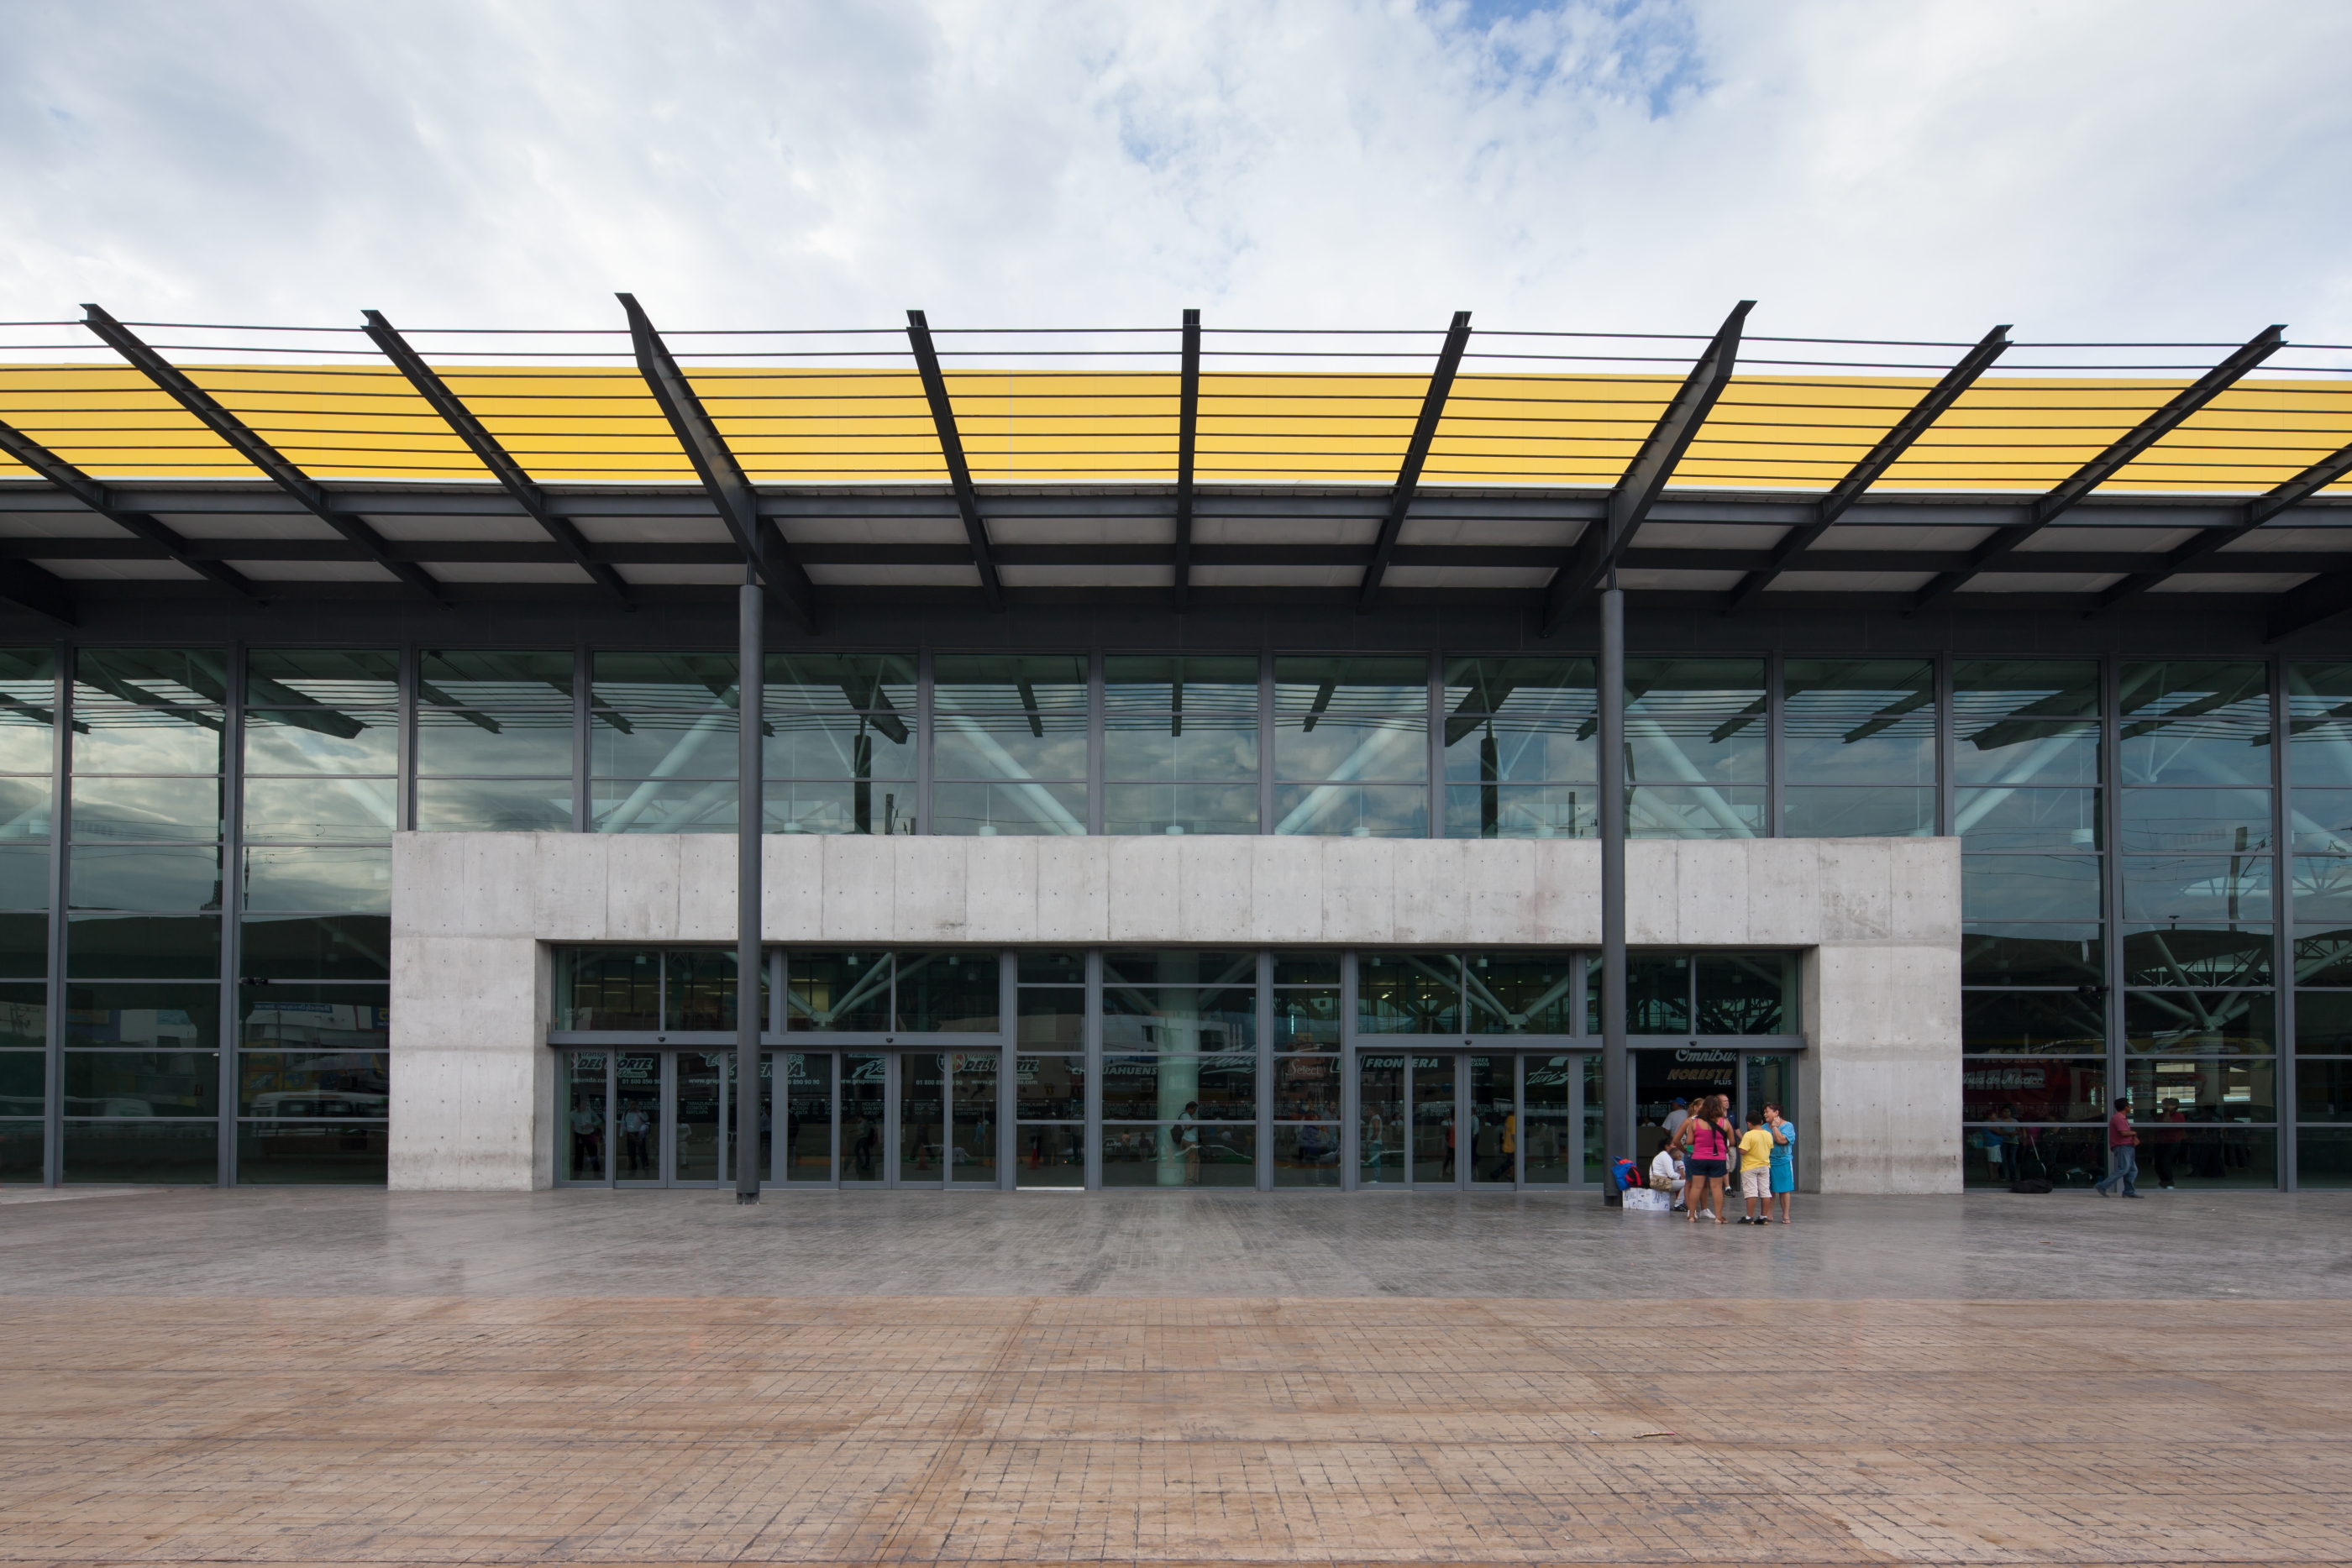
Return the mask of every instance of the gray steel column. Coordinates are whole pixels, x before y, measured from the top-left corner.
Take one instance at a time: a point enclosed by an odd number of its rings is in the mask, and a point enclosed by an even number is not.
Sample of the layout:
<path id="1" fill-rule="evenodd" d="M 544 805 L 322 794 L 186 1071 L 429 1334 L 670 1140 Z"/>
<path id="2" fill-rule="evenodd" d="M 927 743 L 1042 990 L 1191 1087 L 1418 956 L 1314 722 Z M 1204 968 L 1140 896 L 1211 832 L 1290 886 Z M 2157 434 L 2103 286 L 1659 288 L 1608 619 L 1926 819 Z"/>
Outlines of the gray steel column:
<path id="1" fill-rule="evenodd" d="M 737 1033 L 736 1195 L 739 1205 L 758 1203 L 760 1197 L 758 1075 L 761 1030 L 760 1001 L 763 796 L 761 785 L 764 691 L 763 594 L 755 574 L 748 570 L 739 592 L 739 895 L 737 958 L 738 1024 Z"/>
<path id="2" fill-rule="evenodd" d="M 2269 706 L 2273 823 L 2272 847 L 2274 1062 L 2277 1185 L 2288 1192 L 2299 1188 L 2298 1105 L 2296 1091 L 2296 1026 L 2292 884 L 2294 841 L 2289 746 L 2292 737 L 2284 658 L 2269 663 Z"/>
<path id="3" fill-rule="evenodd" d="M 47 944 L 47 976 L 45 1031 L 43 1185 L 53 1187 L 62 1183 L 63 1096 L 64 1080 L 63 1030 L 66 1008 L 69 889 L 68 868 L 71 808 L 72 716 L 75 647 L 63 642 L 56 645 L 52 710 L 52 789 Z"/>
<path id="4" fill-rule="evenodd" d="M 1600 798 L 1601 861 L 1602 957 L 1601 981 L 1603 1186 L 1604 1201 L 1612 1207 L 1622 1204 L 1607 1174 L 1632 1148 L 1630 1065 L 1626 1035 L 1626 946 L 1623 595 L 1612 571 L 1600 598 L 1601 653 L 1599 673 Z"/>

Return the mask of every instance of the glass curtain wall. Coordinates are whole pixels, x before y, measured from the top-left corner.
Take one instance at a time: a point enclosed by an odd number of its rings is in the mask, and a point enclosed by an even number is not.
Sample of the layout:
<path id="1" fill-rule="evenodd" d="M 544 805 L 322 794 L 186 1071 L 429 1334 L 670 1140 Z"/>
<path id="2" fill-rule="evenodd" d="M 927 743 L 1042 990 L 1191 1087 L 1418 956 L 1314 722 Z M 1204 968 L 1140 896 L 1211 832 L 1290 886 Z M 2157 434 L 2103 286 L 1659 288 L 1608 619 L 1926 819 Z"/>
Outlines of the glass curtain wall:
<path id="1" fill-rule="evenodd" d="M 1106 1186 L 1255 1186 L 1258 1091 L 1257 953 L 1154 949 L 1112 951 L 1102 955 L 1102 1184 Z"/>
<path id="2" fill-rule="evenodd" d="M 1931 661 L 1790 658 L 1782 664 L 1783 832 L 1793 837 L 1918 836 L 1935 832 L 1938 773 L 1935 668 Z"/>
<path id="3" fill-rule="evenodd" d="M 399 819 L 399 659 L 393 651 L 254 651 L 246 658 L 241 854 L 244 874 L 236 956 L 236 1174 L 240 1183 L 383 1183 L 386 1171 L 390 1070 L 388 1025 L 390 836 Z"/>
<path id="4" fill-rule="evenodd" d="M 1078 1187 L 1086 1185 L 1087 1065 L 1087 956 L 1080 950 L 1022 952 L 1016 961 L 1014 1067 L 1015 1182 L 1020 1186 Z"/>
<path id="5" fill-rule="evenodd" d="M 1764 660 L 1708 658 L 1627 659 L 1625 739 L 1628 833 L 1636 837 L 1739 839 L 1769 834 L 1769 727 Z"/>
<path id="6" fill-rule="evenodd" d="M 2277 1011 L 2273 986 L 2274 935 L 2273 747 L 2268 665 L 2261 662 L 2124 661 L 2117 665 L 2119 807 L 2116 861 L 2121 887 L 2124 1084 L 2140 1134 L 2141 1180 L 2156 1186 L 2276 1185 Z"/>
<path id="7" fill-rule="evenodd" d="M 1444 832 L 1451 837 L 1508 838 L 1589 837 L 1597 835 L 1597 685 L 1593 662 L 1588 659 L 1447 659 L 1444 668 Z"/>
<path id="8" fill-rule="evenodd" d="M 572 651 L 425 650 L 420 656 L 415 701 L 415 828 L 425 831 L 563 831 L 575 827 L 574 657 Z"/>
<path id="9" fill-rule="evenodd" d="M 719 653 L 594 653 L 588 716 L 589 812 L 592 831 L 608 833 L 733 833 L 738 826 L 738 661 Z"/>
<path id="10" fill-rule="evenodd" d="M 1341 966 L 1339 954 L 1283 953 L 1272 956 L 1271 1057 L 1272 1185 L 1276 1187 L 1339 1187 L 1342 1183 Z"/>
<path id="11" fill-rule="evenodd" d="M 771 654 L 765 660 L 763 703 L 765 723 L 762 756 L 765 832 L 907 835 L 917 826 L 918 675 L 911 654 Z"/>
<path id="12" fill-rule="evenodd" d="M 50 928 L 53 800 L 58 730 L 55 653 L 47 649 L 0 649 L 0 1183 L 40 1183 L 47 1173 Z"/>
<path id="13" fill-rule="evenodd" d="M 1425 658 L 1307 658 L 1279 656 L 1274 660 L 1276 778 L 1272 833 L 1359 837 L 1424 837 L 1429 829 L 1427 723 L 1430 699 L 1429 667 Z"/>
<path id="14" fill-rule="evenodd" d="M 1103 831 L 1111 834 L 1255 834 L 1259 829 L 1259 691 L 1257 661 L 1254 656 L 1113 657 L 1104 659 Z"/>
<path id="15" fill-rule="evenodd" d="M 2285 819 L 2293 858 L 2291 886 L 2294 1090 L 2291 1100 L 2296 1123 L 2295 1170 L 2298 1186 L 2323 1188 L 2352 1187 L 2352 663 L 2294 663 L 2286 671 L 2288 799 Z"/>
<path id="16" fill-rule="evenodd" d="M 2085 1186 L 2104 1173 L 2108 1079 L 2103 764 L 2099 664 L 2095 661 L 1963 661 L 1954 664 L 1954 824 L 1963 847 L 1963 1065 L 1964 1178 L 1971 1184 L 2003 1185 L 2031 1174 L 2062 1185 Z"/>
<path id="17" fill-rule="evenodd" d="M 932 833 L 950 834 L 1085 835 L 1089 823 L 1089 659 L 1082 655 L 940 654 L 934 659 Z"/>
<path id="18" fill-rule="evenodd" d="M 229 680 L 223 650 L 82 649 L 75 657 L 60 1163 L 63 1181 L 213 1184 L 220 1176 L 224 768 Z"/>

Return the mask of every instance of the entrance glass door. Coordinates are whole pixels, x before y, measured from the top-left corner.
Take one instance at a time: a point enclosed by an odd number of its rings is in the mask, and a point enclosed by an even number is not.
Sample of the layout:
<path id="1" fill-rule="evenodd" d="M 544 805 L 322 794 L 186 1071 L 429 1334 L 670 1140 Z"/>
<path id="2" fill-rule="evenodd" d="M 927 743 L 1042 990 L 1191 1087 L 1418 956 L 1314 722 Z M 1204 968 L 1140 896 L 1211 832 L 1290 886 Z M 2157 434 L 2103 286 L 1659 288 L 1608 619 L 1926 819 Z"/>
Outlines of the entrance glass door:
<path id="1" fill-rule="evenodd" d="M 616 1055 L 614 1095 L 617 1146 L 613 1164 L 614 1177 L 619 1185 L 656 1186 L 665 1183 L 662 1130 L 667 1121 L 663 1101 L 666 1051 L 623 1051 Z"/>
<path id="2" fill-rule="evenodd" d="M 1471 1186 L 1510 1187 L 1518 1182 L 1519 1116 L 1517 1103 L 1517 1058 L 1509 1055 L 1469 1056 L 1457 1059 L 1466 1071 L 1465 1113 L 1460 1124 L 1466 1136 L 1466 1150 L 1461 1163 L 1462 1175 Z"/>
<path id="3" fill-rule="evenodd" d="M 998 1145 L 1002 1120 L 998 1103 L 1001 1055 L 993 1051 L 957 1053 L 919 1051 L 848 1052 L 839 1054 L 840 1182 L 844 1186 L 938 1187 L 950 1185 L 996 1186 L 1001 1165 Z M 810 1136 L 805 1124 L 796 1136 L 805 1158 Z M 795 1100 L 803 1097 L 796 1081 Z M 805 1179 L 824 1179 L 813 1171 Z"/>
<path id="4" fill-rule="evenodd" d="M 885 1156 L 889 1145 L 889 1052 L 851 1052 L 843 1054 L 840 1088 L 843 1153 L 841 1181 L 844 1186 L 888 1186 L 890 1171 Z"/>
<path id="5" fill-rule="evenodd" d="M 935 1186 L 943 1183 L 946 1154 L 945 1116 L 946 1103 L 945 1057 L 935 1052 L 903 1052 L 894 1058 L 898 1079 L 896 1145 L 898 1149 L 898 1186 Z"/>
<path id="6" fill-rule="evenodd" d="M 726 1085 L 730 1055 L 717 1052 L 680 1051 L 675 1053 L 669 1146 L 671 1185 L 714 1185 L 719 1181 L 727 1103 Z"/>
<path id="7" fill-rule="evenodd" d="M 1416 1056 L 1410 1058 L 1410 1180 L 1415 1187 L 1458 1185 L 1460 1166 L 1457 1155 L 1455 1058 L 1449 1056 Z"/>

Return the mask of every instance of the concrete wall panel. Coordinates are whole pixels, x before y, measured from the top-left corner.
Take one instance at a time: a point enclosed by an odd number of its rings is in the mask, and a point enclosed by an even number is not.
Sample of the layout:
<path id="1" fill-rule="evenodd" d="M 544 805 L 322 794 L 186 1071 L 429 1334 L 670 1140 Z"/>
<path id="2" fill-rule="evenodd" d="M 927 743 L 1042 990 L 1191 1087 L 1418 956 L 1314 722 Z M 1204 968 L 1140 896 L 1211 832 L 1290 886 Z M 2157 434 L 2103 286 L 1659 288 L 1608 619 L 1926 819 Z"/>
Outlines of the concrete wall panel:
<path id="1" fill-rule="evenodd" d="M 871 944 L 1591 946 L 1599 940 L 1598 846 L 1589 841 L 1412 841 L 1207 836 L 1193 838 L 769 838 L 762 918 L 767 941 Z M 732 940 L 735 842 L 725 835 L 398 834 L 394 850 L 394 1186 L 529 1186 L 551 1180 L 558 1112 L 547 1038 L 547 943 Z M 1628 847 L 1628 933 L 1638 946 L 1803 947 L 1807 1061 L 1799 1076 L 1807 1137 L 1801 1159 L 1822 1190 L 1927 1192 L 1958 1188 L 1959 869 L 1956 840 L 1636 841 Z"/>

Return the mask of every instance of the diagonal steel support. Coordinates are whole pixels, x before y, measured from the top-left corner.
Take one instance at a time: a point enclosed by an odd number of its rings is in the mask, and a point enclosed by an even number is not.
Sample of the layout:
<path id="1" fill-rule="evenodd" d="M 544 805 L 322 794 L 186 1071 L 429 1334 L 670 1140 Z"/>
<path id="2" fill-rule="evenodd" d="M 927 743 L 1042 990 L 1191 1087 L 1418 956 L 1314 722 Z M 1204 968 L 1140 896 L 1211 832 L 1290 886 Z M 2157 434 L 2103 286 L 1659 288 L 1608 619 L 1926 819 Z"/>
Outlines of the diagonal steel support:
<path id="1" fill-rule="evenodd" d="M 589 542 L 570 521 L 554 514 L 545 494 L 381 312 L 363 310 L 367 334 L 533 520 L 571 555 L 574 562 L 628 611 L 636 608 L 628 588 L 612 566 L 596 559 Z"/>
<path id="2" fill-rule="evenodd" d="M 2205 530 L 2171 551 L 2161 570 L 2131 574 L 2104 591 L 2086 620 L 2194 566 L 2327 486 L 2352 474 L 2352 444 L 2347 445 L 2246 505 L 2237 523 Z"/>
<path id="3" fill-rule="evenodd" d="M 1916 593 L 1905 614 L 1915 614 L 1941 601 L 2008 556 L 2251 371 L 2284 344 L 2283 325 L 2273 325 L 2254 337 L 2055 487 L 2034 502 L 2026 521 L 1999 528 L 1972 549 L 1967 568 L 1939 574 Z"/>
<path id="4" fill-rule="evenodd" d="M 1788 568 L 1789 561 L 1812 546 L 1958 400 L 2010 346 L 2007 323 L 1994 328 L 1819 501 L 1812 522 L 1792 528 L 1771 550 L 1767 566 L 1750 572 L 1728 592 L 1722 613 L 1728 614 L 1754 598 Z"/>
<path id="5" fill-rule="evenodd" d="M 997 563 L 980 506 L 924 310 L 908 310 L 909 342 L 919 369 L 958 507 L 969 539 L 985 601 L 991 610 L 1003 609 L 1003 590 Z"/>
<path id="6" fill-rule="evenodd" d="M 151 514 L 121 507 L 105 485 L 23 434 L 0 422 L 0 451 L 30 468 L 89 508 L 139 538 L 161 549 L 169 559 L 258 605 L 265 602 L 251 581 L 223 562 L 194 555 L 188 540 Z"/>
<path id="7" fill-rule="evenodd" d="M 85 303 L 85 325 L 207 428 L 334 531 L 356 546 L 371 562 L 447 608 L 452 603 L 446 587 L 415 563 L 393 559 L 383 538 L 362 518 L 335 506 L 328 493 L 260 435 L 100 306 Z"/>
<path id="8" fill-rule="evenodd" d="M 1187 606 L 1193 517 L 1202 336 L 1200 310 L 1187 308 L 1183 313 L 1180 369 L 1172 607 L 1177 614 L 1184 613 Z"/>
<path id="9" fill-rule="evenodd" d="M 817 591 L 773 523 L 761 516 L 757 493 L 661 337 L 632 293 L 618 294 L 628 319 L 638 370 L 750 568 L 777 591 L 787 611 L 805 632 L 816 630 Z"/>
<path id="10" fill-rule="evenodd" d="M 1589 525 L 1545 590 L 1538 634 L 1548 638 L 1611 579 L 1633 537 L 1724 390 L 1735 368 L 1744 321 L 1756 302 L 1743 299 L 1733 308 L 1645 439 L 1644 444 L 1611 494 L 1604 517 Z"/>
<path id="11" fill-rule="evenodd" d="M 1360 581 L 1357 612 L 1361 614 L 1371 607 L 1390 563 L 1418 486 L 1419 480 L 1470 337 L 1471 312 L 1463 310 L 1454 313 L 1374 544 L 1373 554 Z"/>

